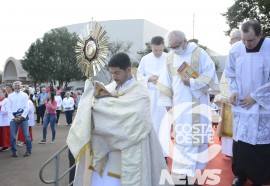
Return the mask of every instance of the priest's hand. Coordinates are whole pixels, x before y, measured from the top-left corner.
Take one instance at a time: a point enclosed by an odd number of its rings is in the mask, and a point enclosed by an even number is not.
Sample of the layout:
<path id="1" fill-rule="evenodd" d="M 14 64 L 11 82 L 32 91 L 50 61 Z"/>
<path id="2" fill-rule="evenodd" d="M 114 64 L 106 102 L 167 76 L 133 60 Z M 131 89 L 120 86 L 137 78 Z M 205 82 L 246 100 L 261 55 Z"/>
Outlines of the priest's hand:
<path id="1" fill-rule="evenodd" d="M 235 106 L 237 105 L 238 99 L 238 94 L 235 92 L 231 94 L 230 99 L 230 103 Z"/>
<path id="2" fill-rule="evenodd" d="M 190 86 L 190 77 L 188 76 L 184 76 L 186 77 L 182 77 L 183 84 L 187 86 Z"/>
<path id="3" fill-rule="evenodd" d="M 249 95 L 247 96 L 243 99 L 240 100 L 240 105 L 242 108 L 246 108 L 247 110 L 253 106 L 256 102 L 256 101 Z"/>
<path id="4" fill-rule="evenodd" d="M 149 77 L 148 82 L 153 82 L 151 83 L 156 84 L 158 80 L 159 77 L 157 75 L 153 75 Z"/>

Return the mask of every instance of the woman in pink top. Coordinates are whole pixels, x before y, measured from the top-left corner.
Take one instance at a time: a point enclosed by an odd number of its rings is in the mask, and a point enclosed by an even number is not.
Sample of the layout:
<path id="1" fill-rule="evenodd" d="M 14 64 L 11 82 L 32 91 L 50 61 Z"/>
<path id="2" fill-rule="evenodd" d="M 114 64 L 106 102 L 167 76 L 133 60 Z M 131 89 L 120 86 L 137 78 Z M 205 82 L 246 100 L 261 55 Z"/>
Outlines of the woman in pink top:
<path id="1" fill-rule="evenodd" d="M 46 103 L 46 113 L 45 120 L 43 126 L 43 139 L 38 143 L 42 144 L 46 143 L 47 127 L 50 122 L 50 124 L 52 132 L 52 139 L 51 143 L 54 143 L 55 141 L 55 137 L 56 133 L 55 126 L 57 118 L 56 113 L 57 103 L 54 99 L 55 94 L 51 92 L 48 101 Z"/>

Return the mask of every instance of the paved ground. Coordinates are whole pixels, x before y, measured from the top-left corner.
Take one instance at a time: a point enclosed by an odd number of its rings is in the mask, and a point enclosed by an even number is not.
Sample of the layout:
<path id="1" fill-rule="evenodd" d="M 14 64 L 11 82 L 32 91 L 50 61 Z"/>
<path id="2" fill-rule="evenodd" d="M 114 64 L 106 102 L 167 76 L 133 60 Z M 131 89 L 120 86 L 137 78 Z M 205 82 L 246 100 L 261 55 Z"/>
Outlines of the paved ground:
<path id="1" fill-rule="evenodd" d="M 42 126 L 33 126 L 33 142 L 32 155 L 28 157 L 22 157 L 25 152 L 25 146 L 23 147 L 18 146 L 19 157 L 15 158 L 11 156 L 11 151 L 0 152 L 0 186 L 42 186 L 46 185 L 39 180 L 39 171 L 43 163 L 45 162 L 66 144 L 66 140 L 68 132 L 70 127 L 65 125 L 65 115 L 61 113 L 60 120 L 60 126 L 57 126 L 56 132 L 56 142 L 53 144 L 50 143 L 51 139 L 51 130 L 48 125 L 47 140 L 47 144 L 37 144 L 42 138 Z M 60 174 L 64 172 L 68 168 L 69 164 L 68 157 L 68 152 L 67 150 L 62 153 L 62 155 L 60 158 Z M 44 176 L 46 180 L 52 180 L 54 175 L 54 164 L 50 164 L 44 171 Z M 67 174 L 59 184 L 61 186 L 67 185 L 68 181 L 68 175 Z"/>

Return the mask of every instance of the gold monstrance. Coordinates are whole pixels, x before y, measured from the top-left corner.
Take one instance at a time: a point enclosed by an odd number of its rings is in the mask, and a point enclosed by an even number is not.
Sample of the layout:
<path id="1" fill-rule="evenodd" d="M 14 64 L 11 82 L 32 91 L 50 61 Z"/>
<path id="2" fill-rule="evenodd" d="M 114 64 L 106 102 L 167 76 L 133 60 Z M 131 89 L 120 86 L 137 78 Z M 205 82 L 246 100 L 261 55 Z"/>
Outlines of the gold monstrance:
<path id="1" fill-rule="evenodd" d="M 79 37 L 76 48 L 77 58 L 77 64 L 79 68 L 83 73 L 83 74 L 91 80 L 92 80 L 95 75 L 106 66 L 106 64 L 105 60 L 107 56 L 108 50 L 108 44 L 107 33 L 105 29 L 100 25 L 100 23 L 92 21 L 88 26 L 88 32 L 86 36 L 79 36 Z"/>

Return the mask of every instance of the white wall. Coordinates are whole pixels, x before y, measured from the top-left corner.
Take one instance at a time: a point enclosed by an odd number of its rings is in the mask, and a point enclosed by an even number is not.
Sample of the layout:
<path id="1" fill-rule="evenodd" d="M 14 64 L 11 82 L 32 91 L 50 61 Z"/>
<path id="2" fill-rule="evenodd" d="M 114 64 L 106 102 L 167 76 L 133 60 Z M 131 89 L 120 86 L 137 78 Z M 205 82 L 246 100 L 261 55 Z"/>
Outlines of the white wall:
<path id="1" fill-rule="evenodd" d="M 145 44 L 146 42 L 150 42 L 151 38 L 158 35 L 160 36 L 164 36 L 167 31 L 167 30 L 163 28 L 148 21 L 141 19 L 133 19 L 129 20 L 118 20 L 102 21 L 101 24 L 105 28 L 108 33 L 109 39 L 110 42 L 115 41 L 120 41 L 129 42 L 129 41 L 133 43 L 132 47 L 130 50 L 131 53 L 129 54 L 131 59 L 139 62 L 139 56 L 137 53 L 145 48 Z M 85 30 L 86 26 L 89 23 L 82 23 L 78 24 L 70 25 L 66 26 L 70 33 L 71 32 L 75 32 L 78 34 L 83 35 L 83 31 Z"/>

